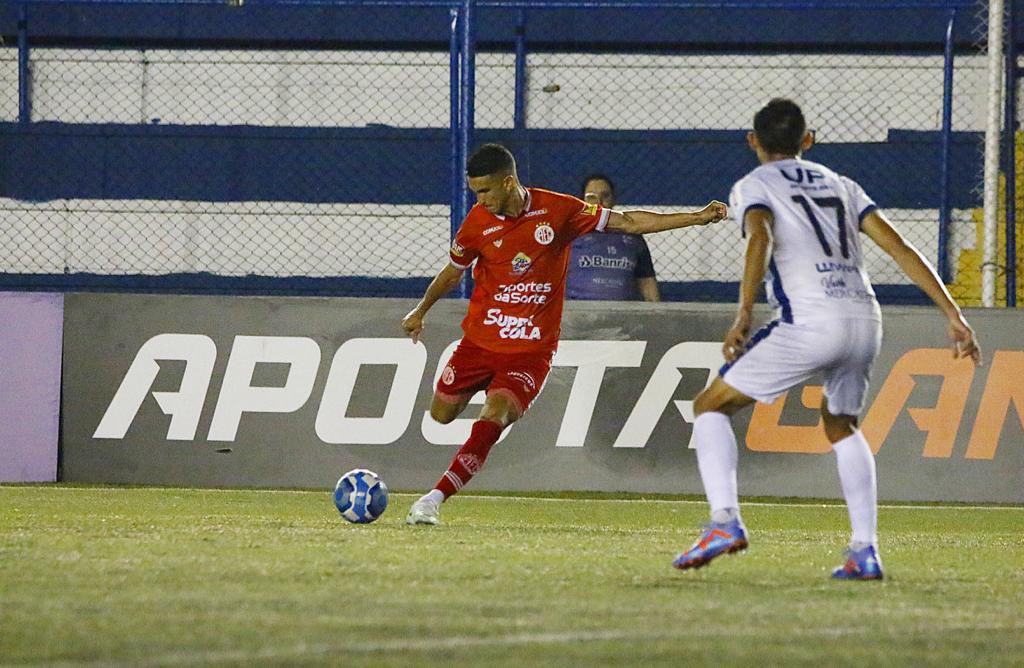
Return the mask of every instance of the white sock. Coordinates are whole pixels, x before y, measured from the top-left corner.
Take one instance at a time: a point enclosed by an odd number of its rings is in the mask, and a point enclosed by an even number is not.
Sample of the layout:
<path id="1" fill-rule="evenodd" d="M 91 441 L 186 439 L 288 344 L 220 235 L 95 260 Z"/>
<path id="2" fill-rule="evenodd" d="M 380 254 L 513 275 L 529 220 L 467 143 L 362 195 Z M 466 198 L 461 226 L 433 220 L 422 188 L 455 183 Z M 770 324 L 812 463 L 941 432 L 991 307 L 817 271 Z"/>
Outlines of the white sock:
<path id="1" fill-rule="evenodd" d="M 726 508 L 713 511 L 711 517 L 712 522 L 716 524 L 726 524 L 731 522 L 739 517 L 738 508 Z"/>
<path id="2" fill-rule="evenodd" d="M 842 490 L 848 509 L 852 530 L 852 545 L 877 545 L 877 497 L 875 460 L 868 444 L 861 431 L 857 430 L 852 435 L 832 444 L 837 457 L 837 465 Z"/>
<path id="3" fill-rule="evenodd" d="M 712 521 L 726 521 L 738 517 L 737 466 L 737 442 L 729 417 L 721 413 L 709 412 L 699 415 L 694 423 L 694 434 L 699 469 L 705 491 L 712 513 Z"/>
<path id="4" fill-rule="evenodd" d="M 444 502 L 445 498 L 443 492 L 437 489 L 433 489 L 421 498 L 432 500 L 436 505 L 440 506 Z"/>

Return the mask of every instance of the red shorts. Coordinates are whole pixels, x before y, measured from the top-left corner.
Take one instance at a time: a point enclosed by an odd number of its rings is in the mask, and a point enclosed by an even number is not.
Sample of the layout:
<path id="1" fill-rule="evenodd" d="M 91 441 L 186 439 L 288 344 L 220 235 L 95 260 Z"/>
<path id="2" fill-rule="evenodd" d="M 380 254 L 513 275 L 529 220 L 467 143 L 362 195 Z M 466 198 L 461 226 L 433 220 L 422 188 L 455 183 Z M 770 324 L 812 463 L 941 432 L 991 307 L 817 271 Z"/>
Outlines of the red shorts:
<path id="1" fill-rule="evenodd" d="M 488 395 L 495 393 L 505 393 L 511 398 L 521 416 L 540 392 L 550 370 L 553 351 L 522 353 L 498 353 L 482 348 L 463 338 L 444 368 L 436 386 L 436 396 L 447 403 L 459 403 L 481 390 L 486 390 Z"/>

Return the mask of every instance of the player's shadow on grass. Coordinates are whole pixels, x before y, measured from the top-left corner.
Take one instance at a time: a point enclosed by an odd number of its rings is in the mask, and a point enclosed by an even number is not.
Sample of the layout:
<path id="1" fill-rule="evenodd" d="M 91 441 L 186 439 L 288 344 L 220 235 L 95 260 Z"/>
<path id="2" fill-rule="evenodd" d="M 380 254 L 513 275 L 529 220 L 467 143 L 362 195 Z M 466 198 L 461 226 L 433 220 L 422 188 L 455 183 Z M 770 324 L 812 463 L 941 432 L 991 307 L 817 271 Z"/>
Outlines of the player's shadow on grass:
<path id="1" fill-rule="evenodd" d="M 717 593 L 726 594 L 753 589 L 760 589 L 777 591 L 804 592 L 827 588 L 828 582 L 814 584 L 780 580 L 776 581 L 753 579 L 721 569 L 718 573 L 707 572 L 679 572 L 668 567 L 669 572 L 662 575 L 645 577 L 641 579 L 634 579 L 624 585 L 627 588 L 641 590 L 711 590 Z"/>

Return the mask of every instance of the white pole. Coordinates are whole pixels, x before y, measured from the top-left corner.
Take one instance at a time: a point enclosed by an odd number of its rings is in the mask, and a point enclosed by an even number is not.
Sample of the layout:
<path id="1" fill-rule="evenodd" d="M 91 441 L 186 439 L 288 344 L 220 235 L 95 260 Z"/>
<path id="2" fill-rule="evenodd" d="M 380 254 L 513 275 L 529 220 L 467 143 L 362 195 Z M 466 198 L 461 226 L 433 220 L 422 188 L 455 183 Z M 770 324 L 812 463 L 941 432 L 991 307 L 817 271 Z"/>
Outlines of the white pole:
<path id="1" fill-rule="evenodd" d="M 982 306 L 995 307 L 995 295 L 997 260 L 997 246 L 999 165 L 1003 68 L 1003 42 L 1004 8 L 1003 0 L 990 0 L 988 20 L 988 87 L 989 99 L 985 143 L 984 184 L 984 220 L 982 279 Z"/>

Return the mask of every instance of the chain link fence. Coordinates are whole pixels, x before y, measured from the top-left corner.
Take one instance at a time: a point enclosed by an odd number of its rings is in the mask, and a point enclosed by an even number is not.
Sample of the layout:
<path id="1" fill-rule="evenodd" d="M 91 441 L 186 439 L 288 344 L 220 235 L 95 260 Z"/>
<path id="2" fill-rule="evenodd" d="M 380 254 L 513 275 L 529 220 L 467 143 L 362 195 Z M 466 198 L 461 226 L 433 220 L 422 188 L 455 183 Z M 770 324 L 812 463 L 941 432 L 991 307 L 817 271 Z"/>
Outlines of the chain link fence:
<path id="1" fill-rule="evenodd" d="M 206 9 L 214 26 L 200 46 L 177 40 L 125 37 L 74 49 L 59 42 L 81 42 L 73 30 L 31 48 L 31 123 L 19 127 L 32 170 L 12 179 L 14 196 L 0 199 L 0 271 L 31 276 L 61 275 L 66 284 L 100 284 L 198 289 L 232 287 L 280 291 L 380 295 L 414 291 L 443 261 L 450 229 L 447 180 L 450 71 L 448 50 L 407 50 L 308 45 L 303 36 L 283 44 L 272 39 L 234 35 L 248 8 L 210 2 Z M 29 2 L 29 25 L 47 26 L 70 7 L 83 22 L 102 7 L 85 2 L 76 4 Z M 4 61 L 4 121 L 18 120 L 17 50 L 7 48 Z M 130 2 L 115 7 L 122 14 L 173 19 L 173 14 L 152 12 L 177 8 L 169 1 L 164 7 Z M 298 22 L 316 6 L 282 5 L 274 19 Z M 444 7 L 430 11 L 435 33 L 443 35 L 450 19 Z"/>
<path id="2" fill-rule="evenodd" d="M 9 35 L 0 60 L 0 124 L 10 163 L 0 203 L 0 273 L 9 285 L 144 287 L 189 290 L 225 289 L 359 295 L 416 295 L 443 263 L 451 225 L 452 95 L 451 8 L 418 6 L 403 39 L 380 28 L 380 14 L 352 7 L 344 28 L 313 25 L 330 2 L 287 4 L 162 3 L 127 3 L 116 6 L 116 21 L 130 25 L 98 38 L 95 24 L 111 20 L 110 3 L 27 2 L 30 102 L 19 96 L 19 48 Z M 640 7 L 628 10 L 630 30 L 598 25 L 583 8 L 570 15 L 547 9 L 502 11 L 483 2 L 475 9 L 481 48 L 475 59 L 475 141 L 506 141 L 517 153 L 525 183 L 575 193 L 584 174 L 604 171 L 618 183 L 618 205 L 670 210 L 727 198 L 731 184 L 757 165 L 744 140 L 754 112 L 771 97 L 788 96 L 801 103 L 818 143 L 807 155 L 859 180 L 925 255 L 938 264 L 947 7 L 939 3 L 914 9 L 930 20 L 887 26 L 883 39 L 844 34 L 850 23 L 889 18 L 884 8 L 779 12 L 775 25 L 731 25 L 737 9 Z M 976 246 L 986 91 L 984 44 L 976 40 L 983 9 L 959 9 L 952 72 L 947 279 L 958 285 L 962 254 Z M 737 225 L 725 224 L 696 232 L 655 235 L 648 238 L 662 292 L 670 298 L 733 300 L 744 248 Z M 883 295 L 897 301 L 914 293 L 894 264 L 871 249 L 867 266 L 875 282 L 894 286 Z M 708 36 L 646 39 L 698 21 L 706 22 Z M 800 24 L 828 25 L 838 15 L 845 21 L 817 40 Z M 156 16 L 171 25 L 139 28 Z M 720 43 L 714 30 L 733 31 Z M 516 38 L 526 59 L 517 63 Z"/>
<path id="3" fill-rule="evenodd" d="M 591 154 L 577 153 L 570 180 L 551 175 L 563 187 L 576 187 L 586 173 L 607 173 L 617 184 L 619 205 L 665 210 L 701 206 L 710 198 L 726 199 L 731 185 L 758 164 L 744 141 L 754 113 L 771 97 L 789 97 L 801 104 L 817 142 L 806 155 L 858 180 L 911 241 L 935 264 L 939 265 L 945 58 L 943 52 L 944 29 L 934 30 L 929 43 L 905 49 L 887 41 L 868 45 L 854 40 L 837 44 L 759 44 L 753 47 L 706 46 L 695 53 L 582 53 L 552 49 L 528 55 L 527 117 L 530 128 L 578 132 Z M 976 266 L 961 260 L 961 254 L 979 247 L 987 66 L 983 44 L 970 39 L 976 30 L 984 30 L 983 3 L 959 11 L 963 37 L 954 46 L 952 65 L 948 250 L 945 258 L 946 278 L 963 297 L 978 274 Z M 737 225 L 722 225 L 690 233 L 652 235 L 647 237 L 659 279 L 669 296 L 700 300 L 709 289 L 714 298 L 733 299 L 735 290 L 719 290 L 703 282 L 736 282 L 745 248 Z M 871 243 L 866 245 L 868 270 L 885 300 L 900 301 L 917 294 L 899 268 Z M 636 11 L 634 19 L 652 25 L 672 22 L 672 11 Z M 904 31 L 907 41 L 921 40 L 920 26 L 907 24 Z M 958 277 L 965 265 L 971 277 Z"/>

